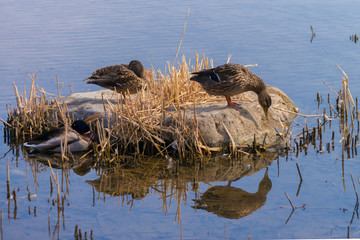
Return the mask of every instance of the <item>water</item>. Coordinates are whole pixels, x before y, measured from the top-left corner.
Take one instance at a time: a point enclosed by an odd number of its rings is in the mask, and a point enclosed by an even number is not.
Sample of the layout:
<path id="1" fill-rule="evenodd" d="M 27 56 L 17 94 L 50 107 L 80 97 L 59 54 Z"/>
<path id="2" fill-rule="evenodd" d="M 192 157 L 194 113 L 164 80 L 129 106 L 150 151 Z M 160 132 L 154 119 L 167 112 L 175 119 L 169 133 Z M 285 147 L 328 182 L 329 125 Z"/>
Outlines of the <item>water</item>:
<path id="1" fill-rule="evenodd" d="M 37 1 L 33 2 L 4 0 L 0 11 L 0 42 L 1 106 L 0 117 L 6 120 L 6 104 L 15 104 L 12 82 L 16 83 L 22 92 L 25 80 L 30 81 L 28 74 L 37 73 L 37 84 L 50 93 L 57 93 L 56 74 L 64 85 L 63 94 L 91 90 L 99 90 L 97 86 L 85 85 L 81 80 L 89 76 L 96 68 L 137 59 L 143 62 L 146 67 L 164 70 L 167 61 L 173 62 L 180 39 L 186 15 L 190 7 L 190 13 L 179 56 L 183 55 L 195 59 L 195 53 L 204 54 L 214 59 L 214 65 L 220 65 L 232 54 L 231 62 L 259 65 L 250 69 L 263 78 L 266 83 L 279 87 L 296 103 L 302 114 L 317 114 L 316 93 L 320 92 L 324 98 L 331 92 L 321 81 L 325 81 L 335 90 L 340 89 L 342 74 L 336 65 L 341 66 L 350 78 L 350 88 L 355 97 L 360 89 L 359 46 L 349 39 L 351 35 L 358 34 L 359 6 L 358 1 L 249 1 L 231 2 L 187 1 L 150 1 L 127 2 L 119 1 Z M 229 219 L 201 209 L 193 210 L 193 200 L 212 186 L 226 186 L 228 182 L 201 182 L 197 193 L 191 190 L 191 182 L 183 184 L 188 187 L 180 197 L 168 196 L 165 205 L 156 186 L 162 181 L 157 180 L 148 189 L 144 198 L 130 202 L 131 197 L 123 202 L 121 197 L 96 192 L 88 182 L 100 178 L 94 169 L 84 175 L 79 175 L 72 171 L 68 171 L 70 183 L 63 213 L 59 217 L 56 204 L 51 203 L 56 197 L 56 188 L 50 196 L 50 171 L 42 164 L 28 160 L 21 152 L 11 151 L 0 161 L 0 208 L 2 212 L 3 239 L 21 239 L 72 238 L 76 224 L 89 236 L 92 229 L 95 239 L 170 239 L 174 238 L 207 239 L 246 239 L 248 235 L 253 239 L 276 238 L 331 238 L 360 237 L 359 220 L 356 214 L 351 225 L 356 199 L 350 176 L 350 170 L 356 181 L 357 189 L 360 169 L 358 157 L 346 159 L 342 169 L 340 137 L 336 121 L 324 136 L 324 142 L 331 139 L 330 132 L 336 130 L 335 152 L 321 154 L 311 147 L 307 156 L 302 151 L 298 156 L 280 157 L 271 164 L 268 171 L 272 186 L 262 207 L 241 219 Z M 265 173 L 264 168 L 256 173 L 242 178 L 230 185 L 248 192 L 255 193 Z M 14 162 L 10 167 L 11 190 L 16 189 L 18 206 L 15 213 L 14 202 L 6 199 L 6 162 Z M 304 179 L 298 195 L 299 180 L 296 164 L 298 162 Z M 315 126 L 316 120 L 297 118 L 297 122 L 303 125 L 307 121 L 310 126 Z M 284 192 L 289 195 L 294 205 L 298 207 L 290 217 L 291 209 Z M 0 147 L 1 156 L 9 151 L 9 146 L 3 143 Z M 311 43 L 311 24 L 316 34 Z M 36 196 L 29 201 L 27 197 L 29 191 Z M 301 127 L 294 125 L 294 133 L 299 132 Z M 34 176 L 34 166 L 39 166 Z M 58 170 L 60 177 L 64 171 Z"/>

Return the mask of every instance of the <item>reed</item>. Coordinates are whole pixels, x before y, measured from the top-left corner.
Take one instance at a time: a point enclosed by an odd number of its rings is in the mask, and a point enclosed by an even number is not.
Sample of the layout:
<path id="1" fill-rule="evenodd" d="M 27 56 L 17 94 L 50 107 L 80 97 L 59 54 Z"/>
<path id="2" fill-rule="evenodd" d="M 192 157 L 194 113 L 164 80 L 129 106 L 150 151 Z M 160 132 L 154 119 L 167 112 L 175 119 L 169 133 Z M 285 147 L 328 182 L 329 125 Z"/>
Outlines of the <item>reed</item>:
<path id="1" fill-rule="evenodd" d="M 7 106 L 8 116 L 7 121 L 1 120 L 5 125 L 7 138 L 9 143 L 19 144 L 27 139 L 39 134 L 46 130 L 56 127 L 63 123 L 59 120 L 59 118 L 55 103 L 55 96 L 35 86 L 36 74 L 29 76 L 31 80 L 31 87 L 28 95 L 25 87 L 24 94 L 20 94 L 15 83 L 13 83 L 17 106 L 13 107 L 11 106 Z"/>
<path id="2" fill-rule="evenodd" d="M 7 187 L 7 199 L 10 199 L 10 177 L 9 164 L 11 163 L 7 163 L 7 179 L 6 183 Z"/>

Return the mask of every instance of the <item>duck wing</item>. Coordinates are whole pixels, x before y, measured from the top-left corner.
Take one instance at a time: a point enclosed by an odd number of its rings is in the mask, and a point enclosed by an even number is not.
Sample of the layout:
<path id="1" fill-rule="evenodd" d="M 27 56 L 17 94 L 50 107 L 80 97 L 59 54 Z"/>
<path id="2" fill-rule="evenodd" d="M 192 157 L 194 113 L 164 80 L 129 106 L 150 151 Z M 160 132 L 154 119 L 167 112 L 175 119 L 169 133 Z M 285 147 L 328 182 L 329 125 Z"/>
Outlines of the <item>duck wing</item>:
<path id="1" fill-rule="evenodd" d="M 141 80 L 132 70 L 128 69 L 127 64 L 120 65 L 115 65 L 102 68 L 97 70 L 88 78 L 83 80 L 90 84 L 95 84 L 100 86 L 106 88 L 113 90 L 115 88 L 117 92 L 126 92 L 128 88 L 132 92 L 132 88 L 136 88 L 141 85 Z"/>
<path id="2" fill-rule="evenodd" d="M 261 78 L 260 78 L 251 72 L 245 67 L 239 64 L 228 63 L 228 64 L 221 65 L 215 68 L 210 69 L 192 73 L 194 75 L 189 79 L 199 82 L 204 89 L 206 91 L 210 94 L 215 95 L 219 95 L 232 96 L 243 92 L 250 91 L 255 91 L 261 88 L 264 84 Z"/>
<path id="3" fill-rule="evenodd" d="M 103 68 L 97 69 L 99 70 L 94 71 L 90 77 L 86 79 L 83 80 L 87 82 L 88 83 L 96 83 L 97 80 L 106 79 L 104 80 L 112 79 L 117 76 L 122 74 L 125 72 L 129 71 L 129 68 L 128 70 L 127 65 L 121 64 L 122 65 L 118 65 L 108 66 Z"/>
<path id="4" fill-rule="evenodd" d="M 227 82 L 239 81 L 244 80 L 250 75 L 253 75 L 247 68 L 239 64 L 229 63 L 227 64 L 221 65 L 215 68 L 204 70 L 198 72 L 194 72 L 191 74 L 195 75 L 189 79 L 192 80 L 196 81 L 200 83 L 208 84 L 212 85 L 213 84 L 219 84 Z"/>
<path id="5" fill-rule="evenodd" d="M 215 84 L 219 84 L 221 81 L 220 77 L 215 71 L 216 68 L 211 68 L 213 69 L 208 69 L 197 72 L 192 72 L 192 76 L 193 75 L 190 79 L 191 80 L 198 82 L 201 84 L 211 85 Z"/>
<path id="6" fill-rule="evenodd" d="M 80 136 L 76 131 L 71 128 L 69 128 L 66 134 L 65 128 L 59 128 L 44 133 L 33 139 L 23 144 L 26 148 L 27 147 L 33 148 L 40 151 L 51 151 L 56 148 L 60 147 L 62 143 L 64 143 L 66 136 L 67 138 L 67 144 L 70 144 L 74 142 L 79 141 L 81 137 Z"/>

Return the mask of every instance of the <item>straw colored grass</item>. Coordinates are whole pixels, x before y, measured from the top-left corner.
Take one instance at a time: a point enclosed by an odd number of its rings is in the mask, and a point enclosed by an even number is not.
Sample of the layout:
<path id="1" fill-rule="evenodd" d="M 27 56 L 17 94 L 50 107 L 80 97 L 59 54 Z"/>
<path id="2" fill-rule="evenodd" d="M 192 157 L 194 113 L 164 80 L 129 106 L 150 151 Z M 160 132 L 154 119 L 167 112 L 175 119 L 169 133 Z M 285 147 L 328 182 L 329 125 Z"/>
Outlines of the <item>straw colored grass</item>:
<path id="1" fill-rule="evenodd" d="M 9 106 L 7 107 L 8 115 L 7 121 L 2 120 L 7 128 L 6 130 L 6 134 L 9 139 L 15 142 L 21 142 L 28 138 L 32 137 L 52 128 L 57 127 L 67 121 L 67 119 L 64 114 L 66 111 L 66 106 L 60 104 L 58 99 L 53 95 L 35 86 L 36 74 L 32 75 L 29 75 L 31 80 L 31 86 L 28 99 L 26 90 L 24 90 L 23 94 L 19 93 L 18 89 L 15 83 L 13 83 L 17 106 L 15 107 Z"/>

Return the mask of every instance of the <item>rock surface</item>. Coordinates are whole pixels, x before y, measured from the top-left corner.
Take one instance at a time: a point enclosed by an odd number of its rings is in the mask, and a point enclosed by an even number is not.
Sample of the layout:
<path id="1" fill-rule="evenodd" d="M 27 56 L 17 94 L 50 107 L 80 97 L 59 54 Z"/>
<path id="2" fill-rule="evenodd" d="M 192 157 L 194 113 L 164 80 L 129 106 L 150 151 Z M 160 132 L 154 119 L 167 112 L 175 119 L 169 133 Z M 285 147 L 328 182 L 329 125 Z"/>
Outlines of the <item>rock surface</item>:
<path id="1" fill-rule="evenodd" d="M 192 119 L 197 119 L 199 130 L 208 147 L 221 147 L 226 146 L 233 142 L 237 145 L 243 145 L 252 144 L 255 136 L 258 143 L 263 143 L 264 139 L 266 144 L 271 145 L 279 140 L 279 134 L 286 132 L 296 114 L 288 113 L 288 111 L 297 112 L 295 104 L 280 90 L 271 86 L 266 87 L 272 99 L 272 105 L 269 109 L 269 120 L 266 120 L 263 110 L 257 100 L 257 95 L 252 92 L 247 92 L 243 94 L 247 100 L 235 100 L 242 105 L 239 111 L 227 106 L 225 99 L 219 102 L 204 104 L 200 104 L 195 107 L 196 114 L 194 114 L 194 108 L 187 109 L 188 113 L 186 114 L 188 124 L 193 124 Z M 66 102 L 68 106 L 69 112 L 73 114 L 75 119 L 85 118 L 100 112 L 105 117 L 105 108 L 110 107 L 105 103 L 109 101 L 115 104 L 119 101 L 119 95 L 111 90 L 101 90 L 96 92 L 76 93 L 67 98 Z M 166 120 L 167 125 L 173 124 L 173 117 L 168 116 Z"/>

